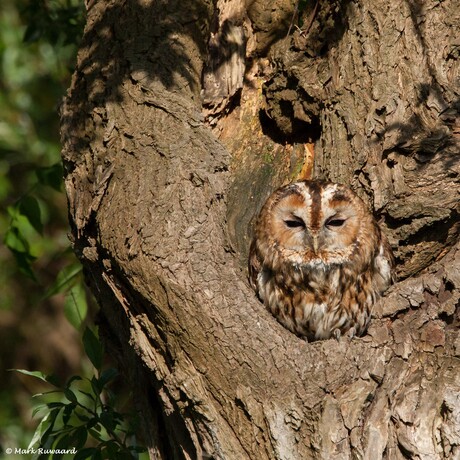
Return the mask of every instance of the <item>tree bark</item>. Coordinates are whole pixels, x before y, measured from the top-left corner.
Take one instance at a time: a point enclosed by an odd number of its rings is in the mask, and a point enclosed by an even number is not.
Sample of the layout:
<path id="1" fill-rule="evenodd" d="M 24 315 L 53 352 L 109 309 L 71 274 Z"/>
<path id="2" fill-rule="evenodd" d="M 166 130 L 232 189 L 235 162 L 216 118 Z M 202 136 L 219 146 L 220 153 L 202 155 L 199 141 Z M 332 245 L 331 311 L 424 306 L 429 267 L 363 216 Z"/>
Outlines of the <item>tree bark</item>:
<path id="1" fill-rule="evenodd" d="M 396 2 L 362 0 L 320 1 L 298 5 L 294 1 L 190 0 L 87 1 L 87 23 L 72 84 L 61 110 L 65 178 L 74 250 L 83 263 L 88 283 L 101 305 L 100 333 L 123 372 L 132 382 L 150 456 L 154 459 L 347 459 L 460 458 L 460 338 L 459 334 L 460 254 L 458 239 L 459 146 L 458 43 L 456 37 L 460 16 L 455 0 Z M 283 328 L 260 304 L 246 281 L 245 263 L 253 216 L 274 186 L 313 174 L 349 184 L 375 209 L 396 253 L 400 280 L 377 306 L 368 334 L 360 339 L 306 343 Z"/>

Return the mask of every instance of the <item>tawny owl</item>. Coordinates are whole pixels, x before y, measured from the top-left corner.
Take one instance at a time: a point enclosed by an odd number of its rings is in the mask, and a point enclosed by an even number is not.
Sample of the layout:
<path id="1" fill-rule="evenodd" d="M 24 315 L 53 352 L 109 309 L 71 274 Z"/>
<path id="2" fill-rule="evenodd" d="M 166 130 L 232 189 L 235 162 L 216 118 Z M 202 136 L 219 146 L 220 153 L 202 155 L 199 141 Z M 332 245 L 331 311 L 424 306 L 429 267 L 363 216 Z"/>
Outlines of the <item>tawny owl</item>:
<path id="1" fill-rule="evenodd" d="M 393 278 L 394 259 L 388 243 L 374 218 L 362 200 L 350 189 L 343 185 L 320 181 L 300 181 L 280 188 L 269 197 L 258 216 L 249 256 L 249 274 L 250 282 L 265 305 L 278 321 L 291 331 L 311 341 L 346 334 L 352 336 L 361 335 L 367 330 L 374 302 L 389 286 Z"/>

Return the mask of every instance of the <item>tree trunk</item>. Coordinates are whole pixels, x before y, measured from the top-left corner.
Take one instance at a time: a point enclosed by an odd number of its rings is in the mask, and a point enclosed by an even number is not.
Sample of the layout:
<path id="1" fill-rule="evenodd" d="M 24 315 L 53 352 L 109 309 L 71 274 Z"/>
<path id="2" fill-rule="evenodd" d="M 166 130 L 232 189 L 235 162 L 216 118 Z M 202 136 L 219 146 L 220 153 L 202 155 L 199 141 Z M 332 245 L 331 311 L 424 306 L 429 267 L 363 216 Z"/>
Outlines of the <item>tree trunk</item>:
<path id="1" fill-rule="evenodd" d="M 460 458 L 460 338 L 459 334 L 460 252 L 458 243 L 459 143 L 458 45 L 459 9 L 455 0 L 418 0 L 398 2 L 359 0 L 297 2 L 292 1 L 192 0 L 87 1 L 87 24 L 72 85 L 62 108 L 63 157 L 74 248 L 83 263 L 89 284 L 101 307 L 100 333 L 134 387 L 147 445 L 152 459 L 347 459 Z M 368 334 L 360 339 L 307 343 L 280 326 L 257 299 L 247 283 L 245 266 L 253 216 L 275 186 L 312 175 L 350 184 L 374 208 L 396 253 L 400 280 L 378 304 Z"/>

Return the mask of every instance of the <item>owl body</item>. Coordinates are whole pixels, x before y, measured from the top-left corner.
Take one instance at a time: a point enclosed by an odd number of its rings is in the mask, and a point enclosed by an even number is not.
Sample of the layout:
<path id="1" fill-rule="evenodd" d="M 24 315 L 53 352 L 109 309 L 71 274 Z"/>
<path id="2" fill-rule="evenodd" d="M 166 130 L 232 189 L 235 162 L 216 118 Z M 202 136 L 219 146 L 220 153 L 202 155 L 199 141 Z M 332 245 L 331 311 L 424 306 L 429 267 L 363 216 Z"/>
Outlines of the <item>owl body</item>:
<path id="1" fill-rule="evenodd" d="M 264 304 L 280 323 L 293 332 L 311 341 L 344 334 L 361 335 L 366 331 L 374 303 L 391 282 L 394 263 L 391 250 L 376 221 L 363 202 L 351 189 L 342 185 L 319 181 L 301 181 L 283 187 L 275 191 L 267 200 L 258 217 L 249 256 L 249 276 L 251 284 Z"/>

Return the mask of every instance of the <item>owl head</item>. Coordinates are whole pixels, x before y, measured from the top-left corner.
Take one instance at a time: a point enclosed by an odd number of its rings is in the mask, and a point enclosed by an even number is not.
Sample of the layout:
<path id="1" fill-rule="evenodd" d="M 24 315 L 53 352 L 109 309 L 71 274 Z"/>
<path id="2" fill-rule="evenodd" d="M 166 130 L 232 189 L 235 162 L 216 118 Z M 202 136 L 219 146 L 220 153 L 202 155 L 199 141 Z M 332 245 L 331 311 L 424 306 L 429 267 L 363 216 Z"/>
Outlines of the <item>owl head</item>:
<path id="1" fill-rule="evenodd" d="M 279 188 L 268 198 L 258 217 L 248 259 L 249 280 L 259 297 L 273 315 L 289 330 L 310 340 L 324 339 L 342 334 L 361 335 L 366 331 L 375 301 L 388 287 L 392 281 L 394 262 L 390 246 L 374 218 L 362 200 L 350 189 L 343 185 L 320 181 L 301 181 Z"/>
<path id="2" fill-rule="evenodd" d="M 350 189 L 343 185 L 322 181 L 299 181 L 280 188 L 270 196 L 260 212 L 256 225 L 255 240 L 259 247 L 257 252 L 261 255 L 265 266 L 277 267 L 281 261 L 297 266 L 313 265 L 325 267 L 350 262 L 364 264 L 373 257 L 372 249 L 378 247 L 379 229 L 373 217 L 362 200 Z"/>

